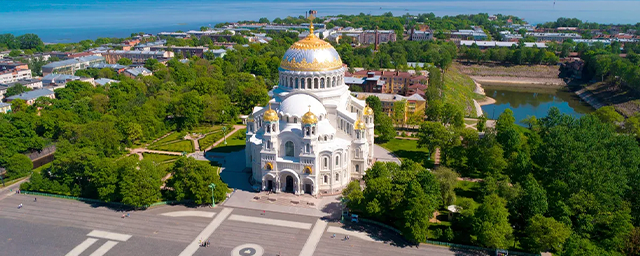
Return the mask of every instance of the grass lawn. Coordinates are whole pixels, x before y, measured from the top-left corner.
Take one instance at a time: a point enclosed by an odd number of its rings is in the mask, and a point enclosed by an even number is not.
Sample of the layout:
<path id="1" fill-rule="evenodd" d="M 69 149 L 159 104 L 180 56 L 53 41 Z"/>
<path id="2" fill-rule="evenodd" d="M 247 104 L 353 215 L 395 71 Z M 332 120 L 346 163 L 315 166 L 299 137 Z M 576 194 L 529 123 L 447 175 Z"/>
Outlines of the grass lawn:
<path id="1" fill-rule="evenodd" d="M 149 159 L 159 164 L 160 163 L 171 160 L 174 160 L 180 157 L 172 155 L 168 155 L 149 153 L 143 153 L 144 160 L 145 159 Z"/>
<path id="2" fill-rule="evenodd" d="M 245 139 L 246 129 L 243 129 L 239 130 L 227 139 L 227 144 L 225 147 L 224 143 L 220 143 L 217 147 L 211 149 L 210 151 L 213 152 L 233 152 L 241 150 L 245 148 Z"/>
<path id="3" fill-rule="evenodd" d="M 197 133 L 204 134 L 212 132 L 221 130 L 223 126 L 221 125 L 216 125 L 212 126 L 208 125 L 210 126 L 202 126 L 193 128 L 189 130 L 189 133 Z"/>
<path id="4" fill-rule="evenodd" d="M 463 198 L 467 198 L 472 200 L 477 203 L 481 203 L 481 185 L 479 182 L 463 181 L 458 181 L 456 187 L 454 191 L 456 195 L 456 200 L 459 200 Z"/>
<path id="5" fill-rule="evenodd" d="M 189 153 L 194 152 L 194 147 L 192 141 L 188 140 L 184 140 L 182 141 L 178 141 L 178 142 L 160 145 L 150 147 L 150 149 L 155 150 L 169 151 L 176 152 L 185 152 Z"/>
<path id="6" fill-rule="evenodd" d="M 478 121 L 476 120 L 464 120 L 465 125 L 466 124 L 473 125 L 477 124 Z"/>
<path id="7" fill-rule="evenodd" d="M 395 154 L 395 155 L 403 160 L 408 159 L 418 163 L 421 163 L 427 167 L 431 167 L 434 163 L 430 160 L 427 160 L 429 152 L 427 148 L 418 148 L 417 140 L 393 139 L 385 143 L 379 145 Z"/>
<path id="8" fill-rule="evenodd" d="M 453 65 L 445 72 L 444 81 L 444 89 L 442 93 L 445 102 L 455 104 L 453 105 L 462 106 L 465 111 L 465 116 L 470 116 L 475 117 L 477 113 L 476 114 L 475 106 L 472 99 L 480 99 L 486 96 L 474 93 L 475 84 L 470 77 L 462 73 Z"/>
<path id="9" fill-rule="evenodd" d="M 207 148 L 220 139 L 224 136 L 222 131 L 220 131 L 208 135 L 198 141 L 201 151 Z"/>
<path id="10" fill-rule="evenodd" d="M 151 147 L 160 145 L 173 141 L 177 140 L 181 140 L 186 134 L 185 132 L 173 132 L 173 133 L 166 137 L 150 145 Z"/>

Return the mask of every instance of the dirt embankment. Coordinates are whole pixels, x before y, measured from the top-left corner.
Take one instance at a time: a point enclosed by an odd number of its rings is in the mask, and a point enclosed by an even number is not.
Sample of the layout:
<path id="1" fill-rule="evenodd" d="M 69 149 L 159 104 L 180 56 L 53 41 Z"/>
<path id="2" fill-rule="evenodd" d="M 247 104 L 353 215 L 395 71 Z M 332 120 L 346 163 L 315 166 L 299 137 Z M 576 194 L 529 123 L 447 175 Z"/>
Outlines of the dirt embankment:
<path id="1" fill-rule="evenodd" d="M 620 85 L 613 85 L 601 82 L 598 82 L 585 87 L 581 90 L 586 91 L 596 98 L 601 105 L 608 106 L 613 106 L 618 112 L 627 117 L 632 116 L 640 112 L 640 94 Z"/>
<path id="2" fill-rule="evenodd" d="M 566 86 L 565 82 L 559 78 L 560 71 L 558 66 L 532 65 L 521 65 L 507 66 L 487 64 L 488 65 L 479 65 L 475 64 L 469 65 L 458 63 L 456 65 L 461 72 L 469 76 L 480 84 L 487 85 L 513 86 L 520 87 L 558 88 Z"/>

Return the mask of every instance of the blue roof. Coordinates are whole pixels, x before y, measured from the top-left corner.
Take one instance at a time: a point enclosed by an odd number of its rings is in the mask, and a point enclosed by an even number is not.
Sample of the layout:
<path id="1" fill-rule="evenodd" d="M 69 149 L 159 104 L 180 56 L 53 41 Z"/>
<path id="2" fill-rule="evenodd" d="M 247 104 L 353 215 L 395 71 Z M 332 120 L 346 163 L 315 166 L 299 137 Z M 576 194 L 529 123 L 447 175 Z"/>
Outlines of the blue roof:
<path id="1" fill-rule="evenodd" d="M 36 99 L 40 97 L 50 95 L 54 93 L 54 92 L 48 89 L 38 89 L 40 90 L 35 90 L 27 92 L 25 92 L 21 94 L 12 96 L 7 98 L 9 100 L 19 99 L 28 100 Z"/>

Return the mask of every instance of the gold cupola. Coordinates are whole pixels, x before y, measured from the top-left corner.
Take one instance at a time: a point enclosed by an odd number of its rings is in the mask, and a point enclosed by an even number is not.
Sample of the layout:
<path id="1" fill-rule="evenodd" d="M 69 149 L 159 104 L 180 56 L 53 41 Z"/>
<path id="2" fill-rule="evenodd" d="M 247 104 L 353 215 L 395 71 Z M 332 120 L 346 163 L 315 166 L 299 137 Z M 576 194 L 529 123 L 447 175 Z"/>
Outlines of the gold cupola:
<path id="1" fill-rule="evenodd" d="M 367 105 L 366 105 L 364 109 L 364 111 L 363 111 L 365 116 L 372 116 L 374 113 L 372 108 Z"/>
<path id="2" fill-rule="evenodd" d="M 305 124 L 317 124 L 318 120 L 317 116 L 313 113 L 311 111 L 311 106 L 309 106 L 309 111 L 305 113 L 302 117 L 302 123 Z"/>
<path id="3" fill-rule="evenodd" d="M 294 71 L 313 71 L 317 72 L 322 71 L 336 70 L 342 68 L 343 63 L 338 53 L 331 44 L 315 36 L 314 31 L 313 22 L 314 16 L 310 15 L 309 35 L 293 44 L 285 53 L 281 61 L 280 68 L 285 70 Z"/>
<path id="4" fill-rule="evenodd" d="M 359 118 L 358 119 L 355 123 L 354 128 L 356 130 L 365 130 L 366 128 L 366 126 L 364 122 Z"/>
<path id="5" fill-rule="evenodd" d="M 271 109 L 271 105 L 269 102 L 268 110 L 264 112 L 263 116 L 263 120 L 265 121 L 272 122 L 276 122 L 279 120 L 277 112 L 275 110 Z"/>

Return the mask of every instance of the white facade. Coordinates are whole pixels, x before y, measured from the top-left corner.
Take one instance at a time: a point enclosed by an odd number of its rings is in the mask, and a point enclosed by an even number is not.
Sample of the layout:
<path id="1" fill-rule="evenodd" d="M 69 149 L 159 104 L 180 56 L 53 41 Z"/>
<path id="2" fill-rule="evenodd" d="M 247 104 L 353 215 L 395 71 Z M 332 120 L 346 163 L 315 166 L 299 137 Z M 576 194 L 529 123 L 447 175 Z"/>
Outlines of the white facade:
<path id="1" fill-rule="evenodd" d="M 286 52 L 279 69 L 280 78 L 279 85 L 269 92 L 271 98 L 267 107 L 255 107 L 247 122 L 246 151 L 246 167 L 251 168 L 253 182 L 260 185 L 263 190 L 301 194 L 305 193 L 314 195 L 340 193 L 352 179 L 361 178 L 372 163 L 374 136 L 373 114 L 371 109 L 365 106 L 365 102 L 352 96 L 344 82 L 344 70 L 337 51 L 327 43 L 311 35 L 295 44 Z"/>
<path id="2" fill-rule="evenodd" d="M 0 72 L 0 84 L 6 84 L 15 82 L 19 80 L 30 79 L 32 78 L 31 70 L 29 69 L 13 69 L 15 70 L 1 71 Z"/>

